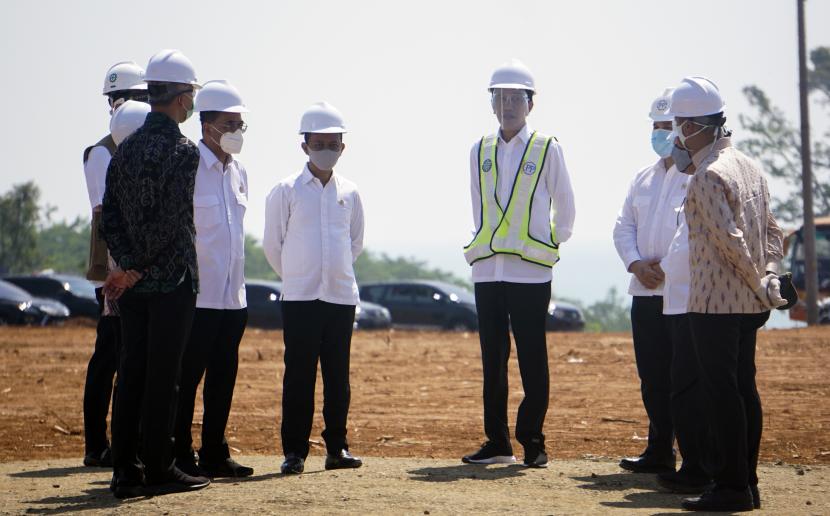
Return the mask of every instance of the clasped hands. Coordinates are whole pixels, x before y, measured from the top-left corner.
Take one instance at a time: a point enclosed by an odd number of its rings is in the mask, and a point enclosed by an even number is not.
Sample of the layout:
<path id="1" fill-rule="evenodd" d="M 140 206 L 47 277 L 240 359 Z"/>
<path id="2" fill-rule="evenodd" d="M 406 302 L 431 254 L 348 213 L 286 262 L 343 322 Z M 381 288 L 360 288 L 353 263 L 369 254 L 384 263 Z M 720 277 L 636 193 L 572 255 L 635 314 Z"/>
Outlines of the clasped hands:
<path id="1" fill-rule="evenodd" d="M 636 260 L 630 264 L 628 271 L 635 275 L 642 285 L 649 289 L 656 289 L 664 281 L 665 276 L 664 272 L 660 266 L 659 260 Z"/>
<path id="2" fill-rule="evenodd" d="M 102 287 L 104 295 L 109 299 L 114 300 L 118 299 L 127 289 L 131 288 L 143 277 L 143 273 L 131 269 L 125 272 L 119 266 L 113 270 L 109 272 L 107 277 Z"/>

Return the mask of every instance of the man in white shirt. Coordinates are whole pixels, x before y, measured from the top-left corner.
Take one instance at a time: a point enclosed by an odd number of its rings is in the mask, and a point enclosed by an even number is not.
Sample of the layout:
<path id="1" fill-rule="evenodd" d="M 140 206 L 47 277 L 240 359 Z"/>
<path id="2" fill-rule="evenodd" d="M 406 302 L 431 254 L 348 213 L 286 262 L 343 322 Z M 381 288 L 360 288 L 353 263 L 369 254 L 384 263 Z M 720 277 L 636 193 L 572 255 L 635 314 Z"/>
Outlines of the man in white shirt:
<path id="1" fill-rule="evenodd" d="M 113 380 L 117 368 L 120 327 L 116 304 L 105 301 L 101 288 L 97 288 L 96 293 L 102 314 L 97 324 L 94 351 L 88 364 L 83 401 L 85 446 L 84 465 L 95 467 L 112 467 L 111 451 L 107 436 L 107 426 L 106 419 L 113 390 Z M 107 170 L 112 155 L 116 149 L 116 144 L 110 133 L 94 144 L 86 148 L 83 153 L 84 171 L 92 214 L 92 221 L 89 268 L 87 278 L 94 281 L 102 281 L 106 278 L 108 255 L 105 242 L 97 235 Z M 144 69 L 132 62 L 119 62 L 108 69 L 104 82 L 103 93 L 107 98 L 111 114 L 126 101 L 133 100 L 148 102 L 146 82 L 144 84 Z"/>
<path id="2" fill-rule="evenodd" d="M 232 156 L 242 151 L 243 133 L 248 129 L 241 116 L 248 111 L 238 91 L 226 81 L 208 81 L 197 94 L 194 108 L 200 115 L 202 138 L 199 144 L 200 160 L 196 175 L 194 193 L 194 218 L 200 290 L 197 296 L 192 328 L 182 361 L 175 431 L 176 466 L 189 475 L 216 477 L 245 477 L 253 474 L 253 469 L 239 464 L 231 458 L 225 432 L 232 401 L 238 366 L 238 350 L 248 319 L 244 272 L 244 234 L 243 221 L 248 202 L 248 185 L 246 169 Z M 194 459 L 191 430 L 197 388 L 204 375 L 203 393 L 204 409 L 198 467 Z"/>
<path id="3" fill-rule="evenodd" d="M 558 246 L 571 236 L 575 213 L 573 194 L 561 147 L 555 139 L 532 130 L 525 121 L 533 105 L 534 79 L 527 67 L 515 59 L 496 68 L 490 82 L 491 106 L 499 122 L 499 131 L 474 143 L 470 157 L 472 211 L 476 231 L 473 239 L 465 248 L 465 259 L 472 265 L 483 367 L 484 429 L 487 440 L 479 450 L 461 458 L 464 463 L 490 464 L 515 462 L 508 426 L 507 409 L 508 386 L 507 363 L 510 352 L 510 329 L 514 335 L 525 396 L 518 410 L 516 437 L 524 449 L 524 464 L 529 467 L 546 467 L 548 462 L 543 427 L 549 399 L 549 375 L 546 341 L 546 318 L 551 296 L 552 267 L 558 260 Z"/>
<path id="4" fill-rule="evenodd" d="M 282 474 L 301 474 L 309 451 L 309 439 L 314 411 L 314 395 L 318 359 L 321 367 L 324 389 L 323 413 L 325 428 L 322 434 L 327 448 L 325 469 L 359 468 L 363 462 L 349 453 L 346 426 L 350 397 L 349 374 L 350 345 L 356 305 L 359 300 L 353 265 L 363 247 L 364 218 L 362 204 L 356 186 L 332 170 L 345 148 L 341 137 L 346 131 L 342 115 L 330 104 L 322 102 L 311 106 L 302 116 L 300 134 L 304 135 L 303 150 L 310 158 L 302 171 L 282 180 L 269 194 L 266 205 L 266 219 L 263 247 L 269 263 L 282 280 L 281 306 L 284 324 L 285 368 L 283 384 L 281 437 L 285 460 L 281 466 Z"/>
<path id="5" fill-rule="evenodd" d="M 671 377 L 672 343 L 663 312 L 663 286 L 664 274 L 658 263 L 665 256 L 677 228 L 678 212 L 684 200 L 689 177 L 678 172 L 671 158 L 673 140 L 669 110 L 672 90 L 668 89 L 652 103 L 650 115 L 652 122 L 652 147 L 659 157 L 657 162 L 641 170 L 634 178 L 614 227 L 614 243 L 623 264 L 632 275 L 629 292 L 632 296 L 631 318 L 636 363 L 640 379 L 643 403 L 649 418 L 648 446 L 639 457 L 623 459 L 620 463 L 621 468 L 640 473 L 667 473 L 675 471 L 674 434 L 671 416 Z"/>

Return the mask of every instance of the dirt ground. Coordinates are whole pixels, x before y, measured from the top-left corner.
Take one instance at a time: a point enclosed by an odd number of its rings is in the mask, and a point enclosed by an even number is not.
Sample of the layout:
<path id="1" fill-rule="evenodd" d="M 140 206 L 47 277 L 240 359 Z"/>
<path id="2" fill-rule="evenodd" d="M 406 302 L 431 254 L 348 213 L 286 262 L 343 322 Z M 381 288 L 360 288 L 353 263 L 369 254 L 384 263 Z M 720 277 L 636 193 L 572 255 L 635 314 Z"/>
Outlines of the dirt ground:
<path id="1" fill-rule="evenodd" d="M 483 441 L 481 406 L 481 363 L 476 333 L 385 332 L 357 332 L 353 341 L 351 373 L 352 397 L 349 425 L 351 451 L 361 456 L 431 459 L 447 459 L 452 464 Z M 81 326 L 58 328 L 0 328 L 0 462 L 41 461 L 41 465 L 64 457 L 75 460 L 60 463 L 70 470 L 83 454 L 82 396 L 86 364 L 92 349 L 95 329 Z M 642 451 L 648 425 L 640 398 L 630 334 L 573 334 L 549 333 L 548 338 L 551 375 L 551 402 L 545 429 L 549 453 L 553 459 L 613 460 Z M 830 328 L 760 331 L 757 356 L 758 382 L 765 410 L 761 461 L 768 464 L 809 466 L 826 473 L 820 465 L 830 463 L 830 381 L 828 377 Z M 270 455 L 273 472 L 277 469 L 279 405 L 283 367 L 281 333 L 249 329 L 241 346 L 239 375 L 227 436 L 237 455 Z M 514 352 L 510 363 L 510 417 L 513 422 L 522 393 Z M 320 403 L 322 386 L 318 380 L 318 409 L 312 436 L 312 455 L 322 456 Z M 194 439 L 198 442 L 199 411 L 195 417 Z M 615 469 L 612 462 L 598 462 L 603 465 Z M 28 469 L 43 469 L 30 462 Z"/>

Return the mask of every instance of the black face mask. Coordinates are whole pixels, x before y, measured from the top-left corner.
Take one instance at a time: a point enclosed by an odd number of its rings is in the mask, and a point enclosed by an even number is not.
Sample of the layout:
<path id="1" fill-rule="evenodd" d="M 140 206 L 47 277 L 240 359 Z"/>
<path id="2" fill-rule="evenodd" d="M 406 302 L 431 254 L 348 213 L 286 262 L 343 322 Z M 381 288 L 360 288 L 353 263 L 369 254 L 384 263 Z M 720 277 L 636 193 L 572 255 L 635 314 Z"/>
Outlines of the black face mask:
<path id="1" fill-rule="evenodd" d="M 681 148 L 676 145 L 674 145 L 671 153 L 671 157 L 677 167 L 678 171 L 683 172 L 689 168 L 693 162 L 691 154 L 687 149 Z"/>

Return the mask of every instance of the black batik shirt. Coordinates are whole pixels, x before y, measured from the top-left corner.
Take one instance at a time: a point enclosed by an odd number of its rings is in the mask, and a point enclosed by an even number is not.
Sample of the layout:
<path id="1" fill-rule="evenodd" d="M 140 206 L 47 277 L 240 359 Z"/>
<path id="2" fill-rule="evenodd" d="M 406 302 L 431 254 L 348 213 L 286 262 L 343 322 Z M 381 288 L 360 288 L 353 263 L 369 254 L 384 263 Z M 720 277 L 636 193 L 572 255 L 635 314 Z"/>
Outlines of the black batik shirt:
<path id="1" fill-rule="evenodd" d="M 134 269 L 145 275 L 132 289 L 137 292 L 169 292 L 175 289 L 189 270 L 193 292 L 198 292 L 198 272 L 193 215 L 193 199 L 195 179 L 200 157 L 198 147 L 180 133 L 178 124 L 165 114 L 151 111 L 142 127 L 121 143 L 110 162 L 106 178 L 106 188 L 102 205 L 102 221 L 100 233 L 105 240 L 112 257 L 122 270 Z"/>

